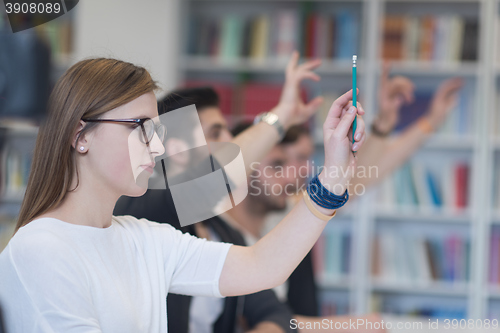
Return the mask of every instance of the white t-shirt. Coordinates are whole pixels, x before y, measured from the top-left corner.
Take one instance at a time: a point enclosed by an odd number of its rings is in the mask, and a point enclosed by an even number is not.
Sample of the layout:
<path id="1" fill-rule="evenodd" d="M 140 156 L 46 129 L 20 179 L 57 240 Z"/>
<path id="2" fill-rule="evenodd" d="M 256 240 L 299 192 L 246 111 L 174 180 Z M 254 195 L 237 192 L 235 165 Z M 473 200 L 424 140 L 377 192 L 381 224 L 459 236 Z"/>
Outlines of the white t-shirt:
<path id="1" fill-rule="evenodd" d="M 225 259 L 231 244 L 211 242 L 182 233 L 167 224 L 160 224 L 128 216 L 114 217 L 110 227 L 104 228 L 76 225 L 51 218 L 43 218 L 33 221 L 20 229 L 11 240 L 6 248 L 0 255 L 0 300 L 9 333 L 26 332 L 167 332 L 166 297 L 168 292 L 182 294 L 222 297 L 219 290 L 219 279 Z"/>
<path id="2" fill-rule="evenodd" d="M 189 311 L 189 333 L 209 333 L 213 332 L 213 326 L 224 310 L 224 300 L 220 298 L 201 296 L 194 296 L 191 300 Z M 209 225 L 207 229 L 210 236 L 209 240 L 216 241 L 220 241 L 220 238 Z"/>

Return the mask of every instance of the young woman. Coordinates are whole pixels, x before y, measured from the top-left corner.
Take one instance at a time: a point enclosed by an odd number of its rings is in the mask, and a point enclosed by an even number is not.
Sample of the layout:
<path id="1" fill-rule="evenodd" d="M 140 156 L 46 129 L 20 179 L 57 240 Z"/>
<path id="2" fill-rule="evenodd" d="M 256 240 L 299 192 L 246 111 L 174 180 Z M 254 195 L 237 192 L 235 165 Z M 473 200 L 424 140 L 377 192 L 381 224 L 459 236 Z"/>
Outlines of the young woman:
<path id="1" fill-rule="evenodd" d="M 114 206 L 120 195 L 141 196 L 147 189 L 133 175 L 152 171 L 155 157 L 163 154 L 165 132 L 158 120 L 157 103 L 153 92 L 157 87 L 146 70 L 122 61 L 101 58 L 81 61 L 70 68 L 57 83 L 51 96 L 48 118 L 41 128 L 37 140 L 31 172 L 15 235 L 0 256 L 0 298 L 9 332 L 165 332 L 167 325 L 165 298 L 168 292 L 191 295 L 230 296 L 252 293 L 282 284 L 314 244 L 334 211 L 312 202 L 308 194 L 277 227 L 251 248 L 205 241 L 177 231 L 170 226 L 128 216 L 111 216 Z M 325 168 L 319 177 L 322 186 L 334 193 L 315 194 L 314 200 L 323 200 L 336 195 L 341 199 L 351 175 L 346 168 L 356 165 L 352 150 L 358 150 L 365 137 L 363 120 L 359 116 L 354 147 L 351 140 L 350 127 L 358 111 L 349 104 L 353 92 L 347 92 L 333 104 L 324 126 Z M 258 140 L 278 141 L 278 133 L 262 134 L 271 126 L 263 124 L 256 126 L 254 134 L 260 134 Z M 295 55 L 287 71 L 287 77 L 302 69 L 302 76 L 311 76 L 309 69 L 295 66 L 299 55 Z"/>

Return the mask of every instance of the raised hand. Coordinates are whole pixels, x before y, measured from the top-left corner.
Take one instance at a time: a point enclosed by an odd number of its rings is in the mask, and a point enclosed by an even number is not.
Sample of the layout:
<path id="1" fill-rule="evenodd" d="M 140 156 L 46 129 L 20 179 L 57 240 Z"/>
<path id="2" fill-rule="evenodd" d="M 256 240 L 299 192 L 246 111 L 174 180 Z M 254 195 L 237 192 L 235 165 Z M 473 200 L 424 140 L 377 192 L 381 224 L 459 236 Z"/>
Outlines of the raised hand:
<path id="1" fill-rule="evenodd" d="M 320 59 L 309 61 L 302 64 L 298 65 L 299 53 L 294 51 L 291 58 L 288 63 L 286 69 L 286 78 L 278 106 L 273 110 L 279 117 L 280 121 L 285 128 L 295 125 L 304 123 L 314 114 L 323 101 L 323 97 L 317 97 L 307 103 L 302 100 L 300 96 L 300 85 L 303 80 L 308 79 L 315 81 L 320 81 L 320 77 L 312 71 L 322 63 Z"/>
<path id="2" fill-rule="evenodd" d="M 438 88 L 433 97 L 427 112 L 427 116 L 430 123 L 434 129 L 438 129 L 444 122 L 452 109 L 456 106 L 458 99 L 458 94 L 459 90 L 463 87 L 463 80 L 459 78 L 453 78 L 444 81 Z"/>
<path id="3" fill-rule="evenodd" d="M 378 100 L 379 104 L 379 111 L 374 121 L 374 125 L 379 132 L 384 133 L 390 133 L 398 123 L 400 110 L 403 104 L 408 104 L 414 102 L 414 92 L 415 88 L 411 80 L 403 76 L 396 76 L 389 79 L 390 65 L 385 62 L 382 72 L 379 84 L 380 89 L 379 90 Z"/>
<path id="4" fill-rule="evenodd" d="M 358 108 L 352 107 L 352 89 L 338 98 L 332 105 L 325 121 L 323 128 L 325 155 L 325 168 L 319 177 L 320 182 L 331 192 L 337 195 L 342 195 L 345 191 L 356 167 L 356 159 L 353 152 L 358 150 L 361 146 L 366 138 L 364 121 L 361 116 L 365 114 L 364 110 L 358 102 Z M 351 127 L 353 120 L 357 115 L 357 127 L 355 135 L 355 143 L 353 144 L 350 138 L 352 138 L 352 131 Z"/>

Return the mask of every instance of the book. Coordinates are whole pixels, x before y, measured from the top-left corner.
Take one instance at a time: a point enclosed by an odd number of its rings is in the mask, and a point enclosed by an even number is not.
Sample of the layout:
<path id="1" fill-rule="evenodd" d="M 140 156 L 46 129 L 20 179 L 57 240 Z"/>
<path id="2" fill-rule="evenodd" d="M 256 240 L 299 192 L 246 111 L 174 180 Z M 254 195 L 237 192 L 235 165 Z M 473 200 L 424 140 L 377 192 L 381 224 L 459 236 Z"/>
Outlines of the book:
<path id="1" fill-rule="evenodd" d="M 336 29 L 337 34 L 335 39 L 336 43 L 336 58 L 340 60 L 351 60 L 353 54 L 358 54 L 358 47 L 359 25 L 358 20 L 355 14 L 349 10 L 345 9 L 340 11 L 335 15 Z"/>
<path id="2" fill-rule="evenodd" d="M 467 19 L 464 24 L 463 31 L 463 36 L 462 41 L 463 39 L 461 54 L 461 59 L 464 61 L 476 61 L 478 58 L 478 47 L 479 25 L 477 19 Z"/>
<path id="3" fill-rule="evenodd" d="M 277 13 L 277 36 L 275 44 L 274 49 L 275 54 L 278 59 L 282 59 L 284 60 L 289 58 L 293 51 L 297 49 L 298 18 L 297 13 L 291 10 L 282 10 Z"/>
<path id="4" fill-rule="evenodd" d="M 253 21 L 251 33 L 252 37 L 250 43 L 250 57 L 257 60 L 262 60 L 267 57 L 268 53 L 268 48 L 269 29 L 270 23 L 268 15 L 260 15 Z"/>
<path id="5" fill-rule="evenodd" d="M 409 286 L 429 286 L 438 281 L 451 283 L 463 283 L 468 281 L 470 269 L 469 261 L 470 243 L 468 239 L 457 234 L 441 237 L 432 236 L 432 238 L 422 234 L 405 234 L 387 230 L 383 230 L 377 233 L 373 242 L 376 250 L 372 251 L 372 274 L 380 283 L 389 284 L 397 284 Z"/>
<path id="6" fill-rule="evenodd" d="M 382 57 L 387 60 L 401 60 L 403 57 L 403 47 L 405 44 L 405 28 L 407 29 L 412 28 L 407 26 L 407 19 L 403 16 L 386 16 L 384 20 L 383 29 L 383 40 Z M 410 36 L 407 36 L 406 43 L 410 43 Z M 409 49 L 407 52 L 409 53 Z"/>
<path id="7" fill-rule="evenodd" d="M 405 14 L 392 14 L 384 17 L 383 28 L 383 39 L 382 58 L 389 60 L 415 61 L 453 64 L 462 61 L 477 61 L 477 54 L 478 24 L 477 19 L 465 18 L 456 14 L 414 16 Z"/>
<path id="8" fill-rule="evenodd" d="M 241 37 L 243 33 L 243 21 L 240 17 L 233 15 L 228 15 L 224 17 L 222 24 L 221 39 L 220 44 L 219 57 L 223 60 L 234 60 L 240 57 L 241 50 L 241 41 L 242 41 Z"/>

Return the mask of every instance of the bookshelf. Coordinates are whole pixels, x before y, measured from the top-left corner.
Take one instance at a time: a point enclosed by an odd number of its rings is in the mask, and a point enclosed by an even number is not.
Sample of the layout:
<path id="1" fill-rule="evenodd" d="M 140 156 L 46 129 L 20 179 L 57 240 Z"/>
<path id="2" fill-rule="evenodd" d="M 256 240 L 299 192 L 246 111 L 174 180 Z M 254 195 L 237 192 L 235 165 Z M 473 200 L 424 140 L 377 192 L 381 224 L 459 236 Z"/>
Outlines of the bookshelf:
<path id="1" fill-rule="evenodd" d="M 305 83 L 308 98 L 322 93 L 328 102 L 350 87 L 350 63 L 334 52 L 327 53 L 316 44 L 320 38 L 311 38 L 312 42 L 304 42 L 303 37 L 310 33 L 306 25 L 314 26 L 324 39 L 323 21 L 316 17 L 336 17 L 347 10 L 358 26 L 354 35 L 357 41 L 347 47 L 358 49 L 360 98 L 366 110 L 376 110 L 377 88 L 387 35 L 385 24 L 386 17 L 397 17 L 405 24 L 404 35 L 398 34 L 401 49 L 393 62 L 391 73 L 409 76 L 418 87 L 417 94 L 431 92 L 445 79 L 458 75 L 464 79 L 466 92 L 459 103 L 462 108 L 454 111 L 444 129 L 428 141 L 410 162 L 409 168 L 418 168 L 421 176 L 429 170 L 435 172 L 438 186 L 443 188 L 443 202 L 447 201 L 451 206 L 422 207 L 418 202 L 408 205 L 379 205 L 379 194 L 384 185 L 372 189 L 357 201 L 349 203 L 348 212 L 335 221 L 336 228 L 350 235 L 349 270 L 333 277 L 325 272 L 319 275 L 322 305 L 325 314 L 345 311 L 360 314 L 381 310 L 403 315 L 410 313 L 473 318 L 491 318 L 500 315 L 500 286 L 488 284 L 489 264 L 491 260 L 490 241 L 494 229 L 500 229 L 500 179 L 500 148 L 500 117 L 496 109 L 500 104 L 500 41 L 500 0 L 438 0 L 410 1 L 358 0 L 348 1 L 326 0 L 308 2 L 291 0 L 259 1 L 190 0 L 185 2 L 182 10 L 186 18 L 182 28 L 185 33 L 181 47 L 181 83 L 194 81 L 213 82 L 230 87 L 237 96 L 248 82 L 281 84 L 286 60 L 283 53 L 276 51 L 278 42 L 289 42 L 290 35 L 279 36 L 279 25 L 265 43 L 269 50 L 256 58 L 243 44 L 252 38 L 243 34 L 237 50 L 222 48 L 202 49 L 194 27 L 202 21 L 215 22 L 222 27 L 236 17 L 241 19 L 241 27 L 256 17 L 275 17 L 278 26 L 281 17 L 295 13 L 304 24 L 291 24 L 293 31 L 300 30 L 294 44 L 303 54 L 323 57 L 323 64 L 317 71 L 322 77 L 322 83 Z M 409 283 L 402 281 L 391 283 L 372 276 L 372 247 L 377 235 L 388 230 L 396 237 L 409 232 L 429 238 L 437 233 L 444 239 L 451 235 L 459 235 L 456 242 L 469 257 L 467 278 L 451 282 L 441 279 Z M 415 53 L 415 43 L 425 43 L 411 36 L 411 26 L 428 25 L 433 22 L 441 43 L 425 56 Z M 450 195 L 456 187 L 453 176 L 466 181 L 460 204 L 455 208 L 457 198 Z M 326 229 L 319 247 L 328 248 L 327 240 L 336 237 L 331 235 L 332 229 Z M 320 128 L 325 111 L 321 109 L 312 124 L 313 128 Z M 315 135 L 316 148 L 321 161 L 321 135 Z M 232 101 L 236 116 L 233 122 L 244 117 Z M 223 38 L 235 38 L 221 32 L 220 44 L 229 45 Z M 462 31 L 462 40 L 455 35 L 449 31 Z M 369 125 L 374 114 L 367 113 L 366 120 Z M 439 165 L 444 160 L 448 170 Z M 457 172 L 457 166 L 467 166 Z"/>
<path id="2" fill-rule="evenodd" d="M 31 165 L 32 156 L 38 131 L 38 124 L 41 118 L 17 117 L 15 115 L 11 117 L 0 116 L 0 252 L 7 245 L 8 241 L 14 230 L 15 220 L 21 205 Z M 17 38 L 21 40 L 25 37 L 35 35 L 49 47 L 51 54 L 51 67 L 49 73 L 49 83 L 52 87 L 55 82 L 71 64 L 73 49 L 73 23 L 77 9 L 76 9 L 56 19 L 31 29 L 16 33 L 13 38 Z M 4 7 L 3 2 L 0 6 L 0 34 L 12 35 Z"/>

